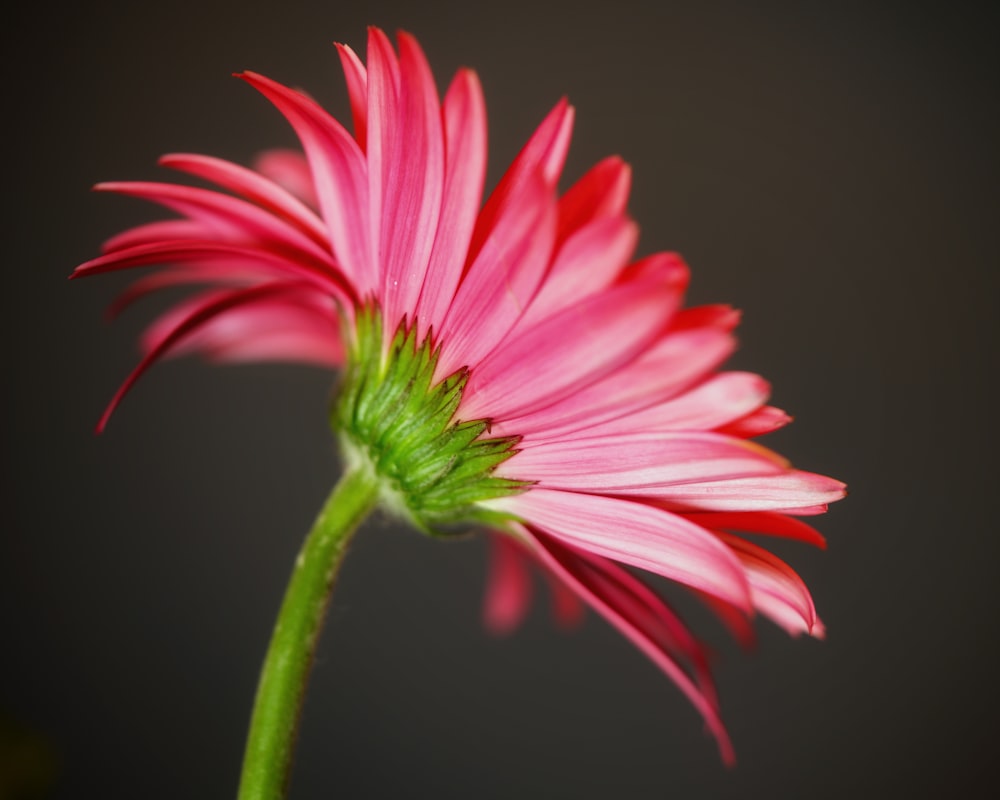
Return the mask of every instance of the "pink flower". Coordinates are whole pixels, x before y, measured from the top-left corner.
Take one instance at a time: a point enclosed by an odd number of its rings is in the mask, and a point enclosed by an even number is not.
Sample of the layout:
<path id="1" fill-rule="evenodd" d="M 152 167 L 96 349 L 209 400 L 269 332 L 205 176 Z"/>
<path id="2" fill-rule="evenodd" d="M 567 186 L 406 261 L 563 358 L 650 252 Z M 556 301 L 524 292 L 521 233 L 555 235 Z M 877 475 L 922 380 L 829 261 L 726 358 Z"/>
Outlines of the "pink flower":
<path id="1" fill-rule="evenodd" d="M 783 458 L 749 439 L 785 425 L 790 418 L 767 404 L 769 386 L 755 374 L 718 370 L 733 348 L 737 313 L 724 306 L 681 308 L 689 270 L 677 254 L 660 253 L 632 262 L 639 231 L 626 212 L 630 169 L 615 156 L 597 164 L 560 196 L 557 188 L 572 133 L 573 109 L 563 100 L 553 107 L 481 208 L 487 154 L 485 106 L 475 73 L 458 71 L 442 102 L 417 41 L 400 33 L 398 57 L 382 30 L 369 30 L 367 69 L 349 47 L 338 45 L 351 102 L 354 136 L 307 97 L 253 72 L 239 75 L 277 107 L 299 135 L 305 153 L 270 152 L 252 170 L 204 155 L 166 155 L 160 164 L 217 184 L 221 191 L 164 183 L 106 183 L 96 188 L 156 201 L 180 217 L 135 227 L 107 241 L 102 255 L 75 270 L 80 275 L 165 263 L 171 266 L 138 280 L 115 305 L 116 311 L 153 290 L 184 284 L 208 285 L 152 323 L 143 340 L 145 356 L 111 402 L 100 426 L 140 375 L 159 358 L 196 352 L 220 361 L 275 359 L 346 367 L 347 377 L 336 420 L 350 459 L 361 459 L 385 481 L 385 501 L 424 528 L 483 519 L 493 525 L 494 558 L 487 588 L 486 621 L 493 630 L 509 630 L 523 617 L 529 598 L 528 562 L 550 577 L 560 620 L 578 618 L 581 600 L 608 620 L 674 681 L 704 717 L 726 760 L 733 759 L 703 647 L 666 603 L 627 567 L 653 572 L 690 588 L 745 642 L 752 636 L 748 620 L 758 612 L 793 634 L 823 635 L 809 592 L 789 566 L 734 531 L 824 544 L 822 537 L 799 517 L 821 513 L 845 492 L 839 481 L 795 469 Z M 445 427 L 421 440 L 429 405 L 411 392 L 425 372 Z M 460 456 L 440 456 L 442 429 L 465 449 Z M 364 421 L 360 404 L 384 403 Z"/>

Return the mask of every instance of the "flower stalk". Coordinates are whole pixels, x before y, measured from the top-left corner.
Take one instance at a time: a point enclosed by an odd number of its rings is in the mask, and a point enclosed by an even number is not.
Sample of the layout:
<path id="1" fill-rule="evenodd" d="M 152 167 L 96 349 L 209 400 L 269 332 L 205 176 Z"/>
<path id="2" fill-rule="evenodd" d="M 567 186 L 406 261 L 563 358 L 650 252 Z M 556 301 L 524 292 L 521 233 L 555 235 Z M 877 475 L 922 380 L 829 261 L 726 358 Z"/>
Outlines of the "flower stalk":
<path id="1" fill-rule="evenodd" d="M 346 471 L 325 503 L 298 555 L 272 635 L 259 680 L 245 753 L 238 800 L 279 800 L 286 796 L 301 710 L 316 646 L 330 596 L 349 541 L 360 524 L 373 509 L 378 499 L 378 481 L 372 473 L 356 466 Z"/>

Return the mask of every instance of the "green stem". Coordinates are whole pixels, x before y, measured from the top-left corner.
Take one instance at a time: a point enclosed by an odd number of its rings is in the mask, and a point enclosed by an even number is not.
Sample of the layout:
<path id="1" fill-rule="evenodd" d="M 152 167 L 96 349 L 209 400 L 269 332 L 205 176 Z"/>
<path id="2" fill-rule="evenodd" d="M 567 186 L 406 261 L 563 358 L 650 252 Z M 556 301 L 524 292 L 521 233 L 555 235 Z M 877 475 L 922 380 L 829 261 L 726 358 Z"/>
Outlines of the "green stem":
<path id="1" fill-rule="evenodd" d="M 286 794 L 301 708 L 316 645 L 330 595 L 349 540 L 360 523 L 375 506 L 378 495 L 377 481 L 367 469 L 347 469 L 324 505 L 297 558 L 274 629 L 259 681 L 246 748 L 238 799 L 243 800 L 281 800 Z"/>

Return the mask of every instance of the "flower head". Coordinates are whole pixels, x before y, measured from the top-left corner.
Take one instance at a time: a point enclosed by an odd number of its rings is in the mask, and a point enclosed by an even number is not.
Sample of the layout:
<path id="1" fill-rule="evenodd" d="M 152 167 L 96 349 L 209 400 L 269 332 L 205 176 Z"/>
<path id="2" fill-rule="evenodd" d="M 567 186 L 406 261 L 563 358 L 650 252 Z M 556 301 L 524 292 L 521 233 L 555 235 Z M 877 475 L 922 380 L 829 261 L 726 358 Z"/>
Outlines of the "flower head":
<path id="1" fill-rule="evenodd" d="M 440 100 L 424 55 L 411 35 L 398 35 L 398 56 L 382 30 L 369 30 L 367 68 L 348 46 L 338 45 L 353 115 L 353 135 L 308 97 L 255 73 L 239 75 L 275 105 L 296 131 L 304 152 L 272 151 L 250 169 L 205 155 L 168 155 L 159 163 L 214 183 L 220 190 L 151 182 L 107 183 L 96 188 L 159 202 L 180 217 L 135 227 L 107 241 L 103 255 L 78 267 L 75 276 L 164 263 L 166 269 L 141 278 L 117 301 L 116 310 L 157 289 L 184 284 L 208 286 L 155 320 L 143 338 L 145 356 L 114 398 L 100 426 L 139 376 L 159 358 L 196 352 L 221 361 L 276 359 L 341 367 L 341 388 L 331 416 L 348 461 L 378 478 L 384 503 L 429 532 L 442 534 L 473 521 L 491 527 L 495 555 L 487 589 L 486 621 L 497 631 L 515 626 L 529 601 L 525 564 L 535 563 L 552 579 L 560 618 L 577 617 L 581 600 L 613 624 L 676 683 L 704 717 L 726 760 L 732 757 L 703 648 L 673 611 L 629 566 L 667 577 L 700 596 L 744 642 L 751 636 L 748 620 L 758 612 L 792 633 L 823 634 L 808 591 L 791 568 L 741 534 L 752 533 L 823 544 L 822 536 L 798 517 L 816 514 L 844 494 L 841 482 L 792 468 L 780 455 L 749 441 L 790 421 L 767 403 L 769 386 L 755 374 L 718 370 L 733 348 L 737 314 L 725 306 L 681 308 L 689 270 L 677 254 L 659 253 L 633 262 L 638 230 L 626 213 L 631 171 L 618 157 L 602 160 L 561 195 L 557 188 L 570 140 L 574 109 L 562 100 L 547 115 L 483 205 L 486 156 L 486 111 L 476 75 L 463 68 Z"/>

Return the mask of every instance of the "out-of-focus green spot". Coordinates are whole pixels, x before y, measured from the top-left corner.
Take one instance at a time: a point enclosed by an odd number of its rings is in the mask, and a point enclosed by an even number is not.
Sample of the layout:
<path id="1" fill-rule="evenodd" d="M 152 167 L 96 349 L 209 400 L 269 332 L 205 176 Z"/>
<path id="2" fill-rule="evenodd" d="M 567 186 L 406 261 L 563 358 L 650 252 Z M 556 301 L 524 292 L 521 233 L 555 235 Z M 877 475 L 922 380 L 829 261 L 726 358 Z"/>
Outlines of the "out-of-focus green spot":
<path id="1" fill-rule="evenodd" d="M 54 784 L 57 772 L 57 760 L 52 745 L 45 737 L 0 709 L 0 800 L 40 800 L 47 797 Z"/>

